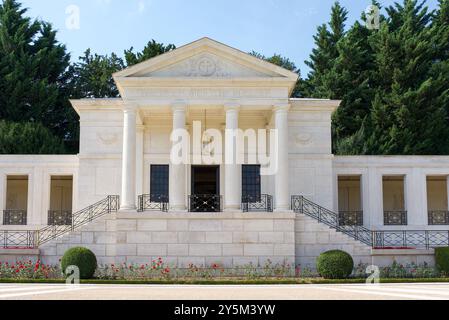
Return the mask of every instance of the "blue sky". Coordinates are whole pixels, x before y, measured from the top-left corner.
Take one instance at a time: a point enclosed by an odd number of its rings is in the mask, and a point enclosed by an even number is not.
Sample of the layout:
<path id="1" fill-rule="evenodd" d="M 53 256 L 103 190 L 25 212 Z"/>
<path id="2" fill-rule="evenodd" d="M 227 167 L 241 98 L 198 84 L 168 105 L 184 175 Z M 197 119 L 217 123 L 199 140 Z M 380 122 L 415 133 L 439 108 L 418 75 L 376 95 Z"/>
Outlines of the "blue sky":
<path id="1" fill-rule="evenodd" d="M 122 55 L 123 50 L 132 47 L 140 50 L 151 39 L 165 43 L 171 43 L 180 46 L 202 37 L 207 36 L 247 52 L 254 50 L 266 55 L 277 53 L 288 57 L 300 67 L 303 75 L 308 71 L 303 62 L 307 59 L 313 47 L 313 36 L 318 25 L 328 21 L 333 0 L 151 0 L 21 0 L 25 7 L 29 8 L 29 15 L 51 22 L 59 32 L 58 39 L 67 45 L 74 61 L 86 48 L 92 48 L 93 52 L 104 54 L 114 52 Z M 371 2 L 370 0 L 343 0 L 339 2 L 349 10 L 349 24 L 356 20 Z M 76 5 L 80 10 L 80 28 L 72 31 L 66 27 L 66 8 L 71 5 Z M 432 8 L 436 8 L 437 0 L 428 0 L 428 5 Z M 392 5 L 394 1 L 380 0 L 383 6 Z"/>

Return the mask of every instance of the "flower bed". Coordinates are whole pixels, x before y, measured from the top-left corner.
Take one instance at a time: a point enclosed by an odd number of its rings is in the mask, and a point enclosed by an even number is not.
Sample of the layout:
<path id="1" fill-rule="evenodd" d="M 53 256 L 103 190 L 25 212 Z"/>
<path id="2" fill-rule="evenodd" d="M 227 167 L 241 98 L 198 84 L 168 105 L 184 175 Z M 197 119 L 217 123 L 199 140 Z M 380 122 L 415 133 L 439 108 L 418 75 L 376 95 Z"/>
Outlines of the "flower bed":
<path id="1" fill-rule="evenodd" d="M 0 261 L 0 279 L 54 279 L 63 278 L 59 267 L 47 265 L 42 264 L 39 260 L 35 262 L 30 260 L 25 262 L 18 262 L 15 264 L 9 264 L 8 262 L 2 263 Z"/>
<path id="2" fill-rule="evenodd" d="M 185 268 L 176 268 L 165 263 L 161 257 L 146 264 L 112 264 L 98 266 L 94 279 L 98 281 L 181 281 L 218 281 L 223 280 L 256 281 L 260 280 L 279 281 L 300 281 L 310 279 L 314 281 L 320 281 L 320 276 L 313 270 L 299 266 L 294 267 L 288 264 L 275 264 L 269 260 L 264 266 L 258 266 L 251 264 L 235 268 L 226 268 L 218 264 L 213 264 L 209 266 L 197 266 L 192 264 Z M 27 261 L 14 264 L 0 263 L 0 280 L 64 280 L 60 266 L 48 266 L 40 262 Z M 425 264 L 419 266 L 414 264 L 404 265 L 393 262 L 392 266 L 380 268 L 380 279 L 435 279 L 447 276 Z M 368 265 L 359 263 L 349 281 L 362 281 L 367 278 L 366 269 Z"/>

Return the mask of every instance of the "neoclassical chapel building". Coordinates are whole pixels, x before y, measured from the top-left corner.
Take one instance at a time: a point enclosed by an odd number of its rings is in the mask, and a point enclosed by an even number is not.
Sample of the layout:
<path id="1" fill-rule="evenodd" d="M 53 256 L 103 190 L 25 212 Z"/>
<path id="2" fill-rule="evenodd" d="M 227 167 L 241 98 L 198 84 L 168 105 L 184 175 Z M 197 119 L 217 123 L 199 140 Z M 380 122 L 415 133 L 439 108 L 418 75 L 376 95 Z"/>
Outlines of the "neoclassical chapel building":
<path id="1" fill-rule="evenodd" d="M 207 38 L 202 39 L 119 72 L 113 76 L 122 97 L 115 99 L 87 99 L 70 101 L 80 117 L 80 151 L 78 155 L 50 155 L 44 156 L 0 155 L 0 261 L 38 257 L 46 263 L 56 263 L 68 248 L 81 245 L 92 249 L 101 263 L 146 263 L 158 257 L 175 266 L 221 264 L 225 266 L 262 265 L 269 260 L 276 263 L 314 267 L 317 255 L 329 249 L 342 249 L 353 255 L 355 262 L 385 265 L 395 261 L 434 264 L 434 247 L 449 246 L 449 221 L 448 196 L 449 156 L 333 156 L 331 145 L 331 115 L 339 105 L 340 101 L 290 98 L 299 75 Z M 261 175 L 261 164 L 256 161 L 242 164 L 173 163 L 170 158 L 173 142 L 170 136 L 174 129 L 183 129 L 192 134 L 194 122 L 201 122 L 202 130 L 215 129 L 223 133 L 228 129 L 277 130 L 277 147 L 271 156 L 277 159 L 277 169 L 272 175 Z M 246 156 L 254 152 L 249 145 Z"/>

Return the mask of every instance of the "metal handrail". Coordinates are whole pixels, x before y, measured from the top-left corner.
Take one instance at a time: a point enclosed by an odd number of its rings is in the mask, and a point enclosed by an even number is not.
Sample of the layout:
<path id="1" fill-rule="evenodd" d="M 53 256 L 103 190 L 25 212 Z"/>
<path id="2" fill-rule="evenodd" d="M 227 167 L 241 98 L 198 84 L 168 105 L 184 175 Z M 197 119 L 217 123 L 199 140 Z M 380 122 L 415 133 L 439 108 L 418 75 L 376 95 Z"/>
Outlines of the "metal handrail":
<path id="1" fill-rule="evenodd" d="M 449 246 L 449 230 L 393 230 L 379 231 L 371 230 L 363 226 L 344 226 L 340 225 L 339 217 L 337 213 L 331 211 L 301 196 L 292 196 L 292 209 L 294 212 L 304 214 L 325 224 L 332 228 L 349 236 L 354 239 L 359 241 L 374 248 L 384 249 L 389 248 L 429 249 L 439 247 L 445 247 Z"/>
<path id="2" fill-rule="evenodd" d="M 41 245 L 46 243 L 63 235 L 71 232 L 82 226 L 83 226 L 107 214 L 118 211 L 120 207 L 119 202 L 119 196 L 108 196 L 107 198 L 96 203 L 72 215 L 72 223 L 69 225 L 54 225 L 45 227 L 39 230 L 27 231 L 0 231 L 0 246 L 6 249 L 17 248 L 23 248 L 30 249 L 37 248 Z"/>
<path id="3" fill-rule="evenodd" d="M 264 194 L 262 194 L 257 196 L 251 195 L 247 195 L 243 197 L 242 198 L 242 211 L 245 212 L 273 212 L 273 197 L 270 195 Z"/>
<path id="4" fill-rule="evenodd" d="M 169 201 L 167 196 L 161 195 L 147 194 L 142 195 L 138 196 L 138 212 L 153 211 L 157 211 L 168 212 Z"/>
<path id="5" fill-rule="evenodd" d="M 203 213 L 212 212 L 222 212 L 222 198 L 220 195 L 212 194 L 199 194 L 195 195 L 189 195 L 189 212 L 205 212 Z"/>

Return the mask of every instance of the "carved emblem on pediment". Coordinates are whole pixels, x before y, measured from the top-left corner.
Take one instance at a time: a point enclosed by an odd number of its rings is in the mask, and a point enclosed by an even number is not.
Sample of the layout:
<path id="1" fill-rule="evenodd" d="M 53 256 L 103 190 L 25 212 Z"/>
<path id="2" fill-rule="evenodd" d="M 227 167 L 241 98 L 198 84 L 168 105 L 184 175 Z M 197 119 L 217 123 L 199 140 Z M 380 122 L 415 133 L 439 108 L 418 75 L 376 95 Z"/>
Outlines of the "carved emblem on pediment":
<path id="1" fill-rule="evenodd" d="M 184 76 L 189 77 L 228 77 L 231 75 L 225 71 L 226 67 L 224 66 L 223 62 L 211 56 L 202 56 L 200 57 L 191 59 L 185 62 L 185 71 Z"/>
<path id="2" fill-rule="evenodd" d="M 119 135 L 116 133 L 97 133 L 97 137 L 100 142 L 105 145 L 113 145 L 118 143 L 119 139 Z"/>

